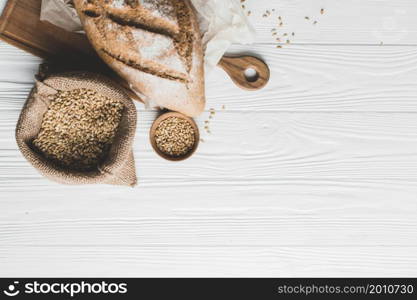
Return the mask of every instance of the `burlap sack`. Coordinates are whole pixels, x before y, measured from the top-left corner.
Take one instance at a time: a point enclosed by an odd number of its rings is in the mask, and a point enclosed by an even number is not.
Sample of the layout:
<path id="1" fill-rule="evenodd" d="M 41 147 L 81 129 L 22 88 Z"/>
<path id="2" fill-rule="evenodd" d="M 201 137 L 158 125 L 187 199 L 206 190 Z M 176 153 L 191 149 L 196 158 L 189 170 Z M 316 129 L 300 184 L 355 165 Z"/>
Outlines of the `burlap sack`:
<path id="1" fill-rule="evenodd" d="M 22 110 L 16 129 L 16 137 L 17 143 L 23 155 L 41 174 L 50 179 L 63 184 L 108 184 L 134 186 L 137 182 L 132 146 L 136 130 L 137 114 L 135 106 L 132 101 L 121 88 L 108 79 L 98 74 L 82 72 L 72 72 L 49 76 L 45 79 L 37 81 Z M 47 110 L 51 100 L 58 91 L 67 91 L 81 88 L 89 89 L 109 98 L 120 100 L 124 105 L 123 115 L 113 143 L 104 162 L 99 165 L 96 170 L 83 172 L 67 169 L 48 160 L 31 145 L 39 132 L 44 114 Z"/>

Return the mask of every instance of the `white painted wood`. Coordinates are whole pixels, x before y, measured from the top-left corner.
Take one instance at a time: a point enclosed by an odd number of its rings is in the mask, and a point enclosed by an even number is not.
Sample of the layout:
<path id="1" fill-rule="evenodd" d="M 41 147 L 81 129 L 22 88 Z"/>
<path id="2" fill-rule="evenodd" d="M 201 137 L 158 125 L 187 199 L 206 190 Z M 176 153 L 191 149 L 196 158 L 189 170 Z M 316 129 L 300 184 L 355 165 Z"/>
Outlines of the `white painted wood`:
<path id="1" fill-rule="evenodd" d="M 68 246 L 62 247 L 1 247 L 0 256 L 9 258 L 3 266 L 2 274 L 6 274 L 11 277 L 16 276 L 22 276 L 22 268 L 27 276 L 35 276 L 46 277 L 52 275 L 65 277 L 78 276 L 105 277 L 109 276 L 122 277 L 148 276 L 153 277 L 187 277 L 191 275 L 198 277 L 217 276 L 215 277 L 296 277 L 303 276 L 307 277 L 318 276 L 339 277 L 348 276 L 352 277 L 360 275 L 366 277 L 400 277 L 406 275 L 415 276 L 417 265 L 415 253 L 417 249 L 413 247 L 226 247 L 222 246 L 214 247 L 165 247 L 161 246 L 145 247 L 132 247 L 128 246 L 114 247 Z"/>
<path id="2" fill-rule="evenodd" d="M 237 182 L 232 184 L 187 182 L 161 187 L 146 186 L 138 190 L 122 188 L 64 187 L 59 189 L 41 185 L 32 190 L 24 189 L 15 194 L 3 187 L 9 195 L 13 194 L 19 197 L 0 200 L 0 210 L 9 212 L 0 220 L 0 245 L 13 247 L 39 247 L 50 248 L 71 246 L 116 247 L 132 246 L 137 247 L 236 247 L 306 247 L 417 247 L 415 209 L 416 183 L 405 180 L 398 181 L 308 180 L 282 180 L 272 184 L 262 183 L 250 186 Z M 0 265 L 8 259 L 0 259 Z"/>
<path id="3" fill-rule="evenodd" d="M 275 40 L 271 35 L 271 28 L 278 28 L 279 35 L 285 41 L 284 33 L 289 33 L 291 42 L 296 43 L 343 44 L 367 44 L 378 45 L 382 42 L 386 44 L 416 44 L 417 40 L 416 36 L 417 24 L 415 17 L 417 10 L 417 3 L 412 0 L 297 0 L 246 0 L 245 6 L 251 11 L 250 19 L 254 24 L 258 33 L 257 43 L 269 43 Z M 270 11 L 272 15 L 266 18 L 262 17 L 266 11 Z M 278 16 L 282 17 L 283 26 L 279 27 Z M 320 13 L 321 7 L 325 10 L 324 15 Z M 293 31 L 295 36 L 290 36 Z"/>
<path id="4" fill-rule="evenodd" d="M 288 113 L 268 112 L 225 112 L 217 113 L 210 126 L 211 134 L 201 131 L 204 142 L 195 156 L 189 160 L 181 163 L 170 163 L 158 157 L 153 151 L 148 141 L 148 131 L 156 116 L 154 112 L 141 112 L 134 152 L 137 162 L 137 170 L 141 180 L 148 184 L 165 185 L 180 181 L 221 181 L 226 184 L 237 180 L 251 185 L 251 181 L 273 183 L 282 179 L 293 178 L 297 179 L 310 178 L 315 180 L 336 179 L 393 179 L 408 179 L 417 180 L 417 113 Z M 18 111 L 8 112 L 3 111 L 4 116 L 0 120 L 0 140 L 9 146 L 9 150 L 3 149 L 0 159 L 0 186 L 18 184 L 23 176 L 25 183 L 40 177 L 24 159 L 14 144 L 14 129 L 18 116 Z M 203 130 L 205 118 L 199 118 L 199 125 Z"/>
<path id="5" fill-rule="evenodd" d="M 382 42 L 388 44 L 417 45 L 417 21 L 415 17 L 417 10 L 417 4 L 415 0 L 246 0 L 245 4 L 251 12 L 250 20 L 254 25 L 258 34 L 257 43 L 270 43 L 276 41 L 271 35 L 271 29 L 277 27 L 278 21 L 278 16 L 282 16 L 284 25 L 278 29 L 281 37 L 286 33 L 296 33 L 295 37 L 291 37 L 291 42 L 295 43 L 334 44 L 349 44 L 378 45 Z M 268 10 L 272 12 L 273 9 L 277 10 L 269 17 L 263 19 L 262 15 Z M 6 1 L 0 0 L 0 10 Z M 324 15 L 320 14 L 321 7 L 325 9 Z M 311 20 L 304 20 L 307 15 Z M 313 26 L 314 21 L 319 22 Z"/>
<path id="6" fill-rule="evenodd" d="M 138 103 L 139 121 L 134 150 L 140 185 L 136 189 L 107 186 L 67 187 L 50 182 L 40 176 L 21 156 L 14 141 L 14 129 L 20 110 L 31 87 L 40 60 L 0 42 L 0 276 L 334 276 L 417 276 L 417 101 L 417 69 L 415 1 L 335 0 L 283 0 L 277 1 L 249 0 L 249 6 L 254 11 L 251 17 L 259 32 L 258 44 L 251 46 L 234 46 L 231 53 L 256 53 L 265 59 L 272 69 L 271 85 L 259 92 L 247 93 L 233 86 L 222 70 L 215 70 L 207 84 L 208 106 L 218 110 L 210 126 L 212 135 L 202 132 L 204 142 L 195 157 L 183 163 L 167 163 L 154 154 L 148 142 L 148 130 L 157 112 L 147 111 Z M 271 42 L 271 18 L 260 17 L 265 10 L 276 7 L 290 30 L 296 32 L 292 44 L 278 50 Z M 306 24 L 305 15 L 319 19 L 318 25 Z M 197 120 L 202 128 L 207 113 Z M 326 8 L 324 16 L 319 16 L 320 7 Z M 390 46 L 376 46 L 382 41 Z"/>
<path id="7" fill-rule="evenodd" d="M 270 84 L 263 90 L 258 92 L 250 92 L 244 91 L 233 85 L 225 73 L 219 68 L 210 75 L 207 86 L 208 107 L 219 109 L 225 104 L 227 111 L 251 111 L 255 110 L 274 111 L 297 111 L 301 112 L 314 111 L 361 111 L 401 111 L 406 112 L 417 111 L 417 86 L 414 81 L 417 76 L 417 48 L 413 46 L 386 46 L 382 47 L 362 46 L 342 46 L 292 45 L 283 49 L 277 49 L 272 45 L 256 45 L 254 46 L 236 46 L 231 49 L 232 54 L 245 52 L 249 49 L 266 60 L 272 71 Z M 0 57 L 7 57 L 7 60 L 0 60 L 0 68 L 7 68 L 9 72 L 0 72 L 0 100 L 2 104 L 0 109 L 20 109 L 23 104 L 21 99 L 28 94 L 33 84 L 33 77 L 37 70 L 39 60 L 35 60 L 10 46 L 0 42 Z M 143 110 L 143 105 L 137 107 Z"/>

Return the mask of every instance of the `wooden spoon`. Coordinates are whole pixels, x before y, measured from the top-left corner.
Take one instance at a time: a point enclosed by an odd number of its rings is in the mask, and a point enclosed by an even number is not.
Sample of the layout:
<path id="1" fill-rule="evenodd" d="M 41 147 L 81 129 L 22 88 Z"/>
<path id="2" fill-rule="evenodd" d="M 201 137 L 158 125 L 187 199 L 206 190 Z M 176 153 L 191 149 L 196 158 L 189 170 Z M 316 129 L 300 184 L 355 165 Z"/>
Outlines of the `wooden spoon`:
<path id="1" fill-rule="evenodd" d="M 265 62 L 260 59 L 253 56 L 238 56 L 234 57 L 230 56 L 224 56 L 221 60 L 218 65 L 226 71 L 236 85 L 241 88 L 247 90 L 252 91 L 261 89 L 266 86 L 270 78 L 270 72 L 269 68 Z M 255 72 L 252 76 L 248 76 L 247 71 Z"/>

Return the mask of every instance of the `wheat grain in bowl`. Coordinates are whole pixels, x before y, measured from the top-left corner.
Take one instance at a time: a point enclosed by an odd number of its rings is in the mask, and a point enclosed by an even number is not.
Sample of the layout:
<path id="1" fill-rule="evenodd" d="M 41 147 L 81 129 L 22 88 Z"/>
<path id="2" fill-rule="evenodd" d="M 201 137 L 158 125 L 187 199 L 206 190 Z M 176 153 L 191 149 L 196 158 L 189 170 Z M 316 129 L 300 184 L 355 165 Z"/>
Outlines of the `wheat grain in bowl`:
<path id="1" fill-rule="evenodd" d="M 182 156 L 188 153 L 193 147 L 195 143 L 195 133 L 193 128 L 190 123 L 186 120 L 176 117 L 170 117 L 160 123 L 156 130 L 155 137 L 156 142 L 157 146 L 161 151 L 170 156 L 177 157 Z"/>
<path id="2" fill-rule="evenodd" d="M 171 112 L 162 115 L 155 121 L 151 129 L 151 143 L 155 151 L 163 158 L 174 161 L 179 161 L 190 157 L 196 151 L 199 141 L 199 132 L 197 126 L 193 120 L 179 113 Z"/>
<path id="3" fill-rule="evenodd" d="M 97 168 L 101 161 L 106 157 L 114 138 L 122 116 L 122 112 L 124 107 L 121 101 L 108 98 L 94 91 L 86 89 L 77 89 L 69 91 L 62 91 L 58 92 L 50 104 L 42 119 L 41 128 L 36 138 L 34 139 L 33 144 L 46 158 L 65 168 L 81 171 L 87 171 Z"/>

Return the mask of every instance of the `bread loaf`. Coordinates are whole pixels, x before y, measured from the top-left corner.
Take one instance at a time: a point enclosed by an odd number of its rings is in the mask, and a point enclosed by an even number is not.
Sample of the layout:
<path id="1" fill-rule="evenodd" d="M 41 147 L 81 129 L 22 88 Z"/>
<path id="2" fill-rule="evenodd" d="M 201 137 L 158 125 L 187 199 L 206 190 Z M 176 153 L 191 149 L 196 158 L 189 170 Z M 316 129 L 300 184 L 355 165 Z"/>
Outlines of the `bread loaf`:
<path id="1" fill-rule="evenodd" d="M 192 117 L 199 115 L 204 110 L 205 102 L 204 73 L 204 58 L 201 37 L 195 11 L 189 0 L 75 0 L 74 3 L 88 37 L 93 46 L 103 60 L 130 84 L 131 88 L 144 100 L 154 106 L 158 106 L 179 112 Z"/>

